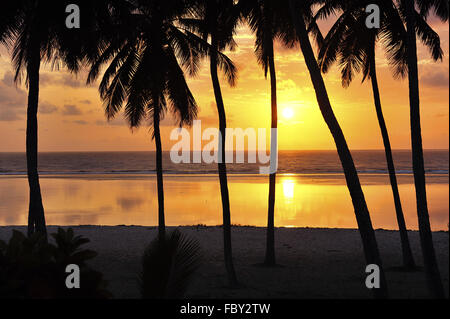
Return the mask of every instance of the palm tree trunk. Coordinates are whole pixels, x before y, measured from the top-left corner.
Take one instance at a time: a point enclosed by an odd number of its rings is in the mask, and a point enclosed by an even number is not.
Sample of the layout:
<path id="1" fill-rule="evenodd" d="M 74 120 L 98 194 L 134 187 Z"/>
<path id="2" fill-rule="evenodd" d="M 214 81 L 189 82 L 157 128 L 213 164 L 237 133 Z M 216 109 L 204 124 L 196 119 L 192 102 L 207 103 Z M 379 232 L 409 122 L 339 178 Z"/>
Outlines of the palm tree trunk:
<path id="1" fill-rule="evenodd" d="M 275 200 L 276 178 L 276 173 L 274 173 L 269 175 L 269 186 L 268 209 L 267 241 L 266 244 L 266 253 L 264 265 L 268 266 L 276 266 L 275 247 L 275 235 L 274 216 Z M 269 68 L 271 84 L 271 129 L 277 129 L 277 98 L 276 75 L 274 58 L 273 49 L 273 41 L 271 46 L 272 53 L 269 59 Z M 277 141 L 271 141 L 272 144 Z"/>
<path id="2" fill-rule="evenodd" d="M 351 154 L 342 131 L 332 109 L 327 92 L 324 81 L 312 49 L 303 19 L 293 0 L 289 0 L 290 9 L 300 43 L 301 48 L 316 94 L 319 107 L 326 123 L 334 139 L 343 168 L 348 188 L 352 199 L 358 226 L 362 240 L 366 260 L 367 264 L 375 264 L 379 266 L 380 272 L 380 288 L 374 290 L 374 294 L 376 298 L 387 298 L 388 294 L 385 276 L 374 231 L 372 225 L 371 220 L 359 179 Z"/>
<path id="3" fill-rule="evenodd" d="M 383 141 L 388 169 L 391 186 L 393 194 L 397 220 L 401 239 L 403 262 L 404 267 L 408 269 L 415 269 L 415 264 L 409 240 L 399 192 L 390 141 L 382 109 L 380 96 L 377 79 L 376 69 L 375 52 L 373 52 L 370 63 L 371 63 L 370 68 L 371 80 L 375 107 Z"/>
<path id="4" fill-rule="evenodd" d="M 427 203 L 424 162 L 421 132 L 419 90 L 417 60 L 417 52 L 415 28 L 415 9 L 413 0 L 408 0 L 407 5 L 406 23 L 407 27 L 408 72 L 409 88 L 410 110 L 411 139 L 412 143 L 412 157 L 416 195 L 417 209 L 419 230 L 422 250 L 428 285 L 432 295 L 436 298 L 445 298 L 445 294 L 441 279 L 436 257 L 429 218 Z"/>
<path id="5" fill-rule="evenodd" d="M 157 181 L 158 203 L 158 231 L 160 240 L 165 238 L 165 227 L 164 204 L 164 191 L 163 180 L 162 157 L 162 148 L 160 130 L 159 97 L 154 97 L 154 110 L 153 114 L 154 120 L 153 127 L 154 125 L 154 135 L 156 150 L 156 163 Z"/>
<path id="6" fill-rule="evenodd" d="M 227 178 L 227 174 L 225 157 L 226 147 L 226 116 L 217 69 L 217 53 L 218 45 L 215 35 L 213 34 L 211 39 L 212 47 L 210 59 L 210 70 L 212 81 L 217 107 L 219 118 L 219 129 L 220 133 L 219 156 L 220 156 L 218 166 L 222 205 L 223 213 L 223 227 L 224 253 L 225 265 L 228 277 L 229 283 L 232 286 L 237 286 L 238 282 L 234 267 L 232 255 L 231 226 L 231 219 Z"/>
<path id="7" fill-rule="evenodd" d="M 34 45 L 30 56 L 30 60 L 27 67 L 27 72 L 29 83 L 27 115 L 26 145 L 27 167 L 27 171 L 30 194 L 29 201 L 28 228 L 28 236 L 38 231 L 46 236 L 46 225 L 38 172 L 38 125 L 37 118 L 39 95 L 39 81 L 40 59 L 40 49 L 38 44 Z"/>

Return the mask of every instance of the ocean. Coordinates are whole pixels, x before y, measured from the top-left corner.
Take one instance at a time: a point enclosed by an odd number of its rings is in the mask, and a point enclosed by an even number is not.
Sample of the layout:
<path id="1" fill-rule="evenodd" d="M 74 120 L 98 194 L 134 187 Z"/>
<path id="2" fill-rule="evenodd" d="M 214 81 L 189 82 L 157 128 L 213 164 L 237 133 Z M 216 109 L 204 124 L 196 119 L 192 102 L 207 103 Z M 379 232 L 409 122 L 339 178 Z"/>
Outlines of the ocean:
<path id="1" fill-rule="evenodd" d="M 39 170 L 41 174 L 151 174 L 155 172 L 155 152 L 68 152 L 66 153 L 39 153 Z M 344 173 L 336 151 L 279 151 L 278 173 L 285 174 L 335 174 Z M 385 156 L 383 151 L 351 151 L 358 171 L 363 174 L 383 174 L 387 173 Z M 163 152 L 163 169 L 165 174 L 217 174 L 217 164 L 208 164 L 184 163 L 176 164 L 171 161 L 169 152 Z M 426 150 L 424 155 L 426 174 L 449 174 L 449 150 Z M 19 175 L 26 174 L 26 158 L 24 153 L 0 153 L 0 175 Z M 412 174 L 411 152 L 407 151 L 393 151 L 397 174 Z M 229 163 L 227 169 L 229 174 L 258 174 L 260 164 L 246 164 Z"/>
<path id="2" fill-rule="evenodd" d="M 154 152 L 114 152 L 84 153 L 40 153 L 39 160 L 40 180 L 47 225 L 130 225 L 157 226 L 158 207 Z M 288 151 L 279 153 L 279 166 L 276 184 L 275 225 L 279 227 L 357 228 L 356 221 L 351 200 L 336 151 Z M 164 153 L 164 186 L 166 223 L 171 226 L 188 225 L 220 225 L 222 221 L 222 210 L 219 184 L 216 164 L 175 164 L 171 162 L 169 153 Z M 259 164 L 229 164 L 227 168 L 232 224 L 265 227 L 267 222 L 268 176 L 259 174 Z M 395 214 L 395 209 L 383 151 L 352 151 L 374 227 L 386 229 L 398 229 Z M 0 153 L 0 226 L 11 225 L 26 225 L 29 193 L 26 175 L 26 159 L 24 153 Z M 425 151 L 425 164 L 427 175 L 427 194 L 432 230 L 448 230 L 449 216 L 449 151 Z M 410 153 L 406 151 L 395 151 L 394 156 L 398 177 L 399 190 L 408 229 L 418 230 L 415 192 Z"/>

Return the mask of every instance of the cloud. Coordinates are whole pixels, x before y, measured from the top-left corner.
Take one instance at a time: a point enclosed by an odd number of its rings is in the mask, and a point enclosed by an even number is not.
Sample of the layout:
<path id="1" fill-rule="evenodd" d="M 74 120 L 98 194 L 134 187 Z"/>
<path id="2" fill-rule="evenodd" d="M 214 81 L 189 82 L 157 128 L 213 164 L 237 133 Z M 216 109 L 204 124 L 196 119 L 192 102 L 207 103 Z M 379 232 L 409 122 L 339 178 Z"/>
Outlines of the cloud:
<path id="1" fill-rule="evenodd" d="M 63 115 L 68 116 L 81 115 L 82 113 L 82 111 L 75 105 L 64 105 L 64 108 L 62 112 Z"/>
<path id="2" fill-rule="evenodd" d="M 77 121 L 73 121 L 73 123 L 81 125 L 85 125 L 90 124 L 86 121 L 82 120 L 75 120 Z"/>
<path id="3" fill-rule="evenodd" d="M 50 114 L 54 113 L 58 111 L 58 107 L 48 102 L 43 101 L 45 102 L 40 102 L 39 107 L 39 113 L 42 114 Z"/>
<path id="4" fill-rule="evenodd" d="M 286 80 L 282 80 L 277 84 L 277 88 L 281 91 L 283 91 L 284 90 L 289 92 L 290 91 L 297 90 L 297 86 L 293 80 L 292 79 L 288 79 Z"/>
<path id="5" fill-rule="evenodd" d="M 56 82 L 53 75 L 48 73 L 41 73 L 39 77 L 39 83 L 41 87 L 43 87 Z"/>
<path id="6" fill-rule="evenodd" d="M 62 80 L 61 82 L 64 86 L 68 86 L 73 88 L 77 88 L 85 85 L 84 81 L 78 79 L 72 75 L 70 74 L 64 74 L 64 76 L 62 76 Z"/>
<path id="7" fill-rule="evenodd" d="M 11 72 L 7 72 L 4 76 L 0 83 L 0 105 L 3 107 L 23 107 L 26 103 L 27 99 L 27 95 L 25 91 L 15 86 L 13 80 L 13 76 Z"/>
<path id="8" fill-rule="evenodd" d="M 0 110 L 0 122 L 8 122 L 20 120 L 23 118 L 14 110 L 12 109 L 6 109 L 4 110 Z"/>
<path id="9" fill-rule="evenodd" d="M 42 73 L 40 76 L 40 85 L 43 86 L 53 85 L 60 86 L 67 86 L 73 88 L 87 87 L 83 75 L 77 76 L 70 73 Z"/>
<path id="10" fill-rule="evenodd" d="M 86 99 L 85 100 L 81 100 L 80 103 L 84 104 L 88 104 L 88 105 L 92 104 L 90 100 Z"/>
<path id="11" fill-rule="evenodd" d="M 444 72 L 437 72 L 433 73 L 428 73 L 424 75 L 420 78 L 422 84 L 429 87 L 444 88 L 448 88 L 449 82 L 449 78 L 448 73 Z"/>
<path id="12" fill-rule="evenodd" d="M 106 120 L 98 120 L 94 123 L 97 125 L 100 126 L 126 126 L 128 125 L 125 120 L 126 119 L 121 118 L 117 118 L 109 121 L 105 119 Z"/>
<path id="13" fill-rule="evenodd" d="M 11 87 L 14 86 L 14 77 L 12 73 L 11 72 L 7 72 L 4 76 L 2 80 L 2 83 L 7 86 Z"/>
<path id="14" fill-rule="evenodd" d="M 14 81 L 14 77 L 11 72 L 7 72 L 3 77 L 3 78 L 0 82 L 0 121 L 14 121 L 22 119 L 22 116 L 25 112 L 26 108 L 27 97 L 27 93 L 23 90 L 15 86 Z"/>

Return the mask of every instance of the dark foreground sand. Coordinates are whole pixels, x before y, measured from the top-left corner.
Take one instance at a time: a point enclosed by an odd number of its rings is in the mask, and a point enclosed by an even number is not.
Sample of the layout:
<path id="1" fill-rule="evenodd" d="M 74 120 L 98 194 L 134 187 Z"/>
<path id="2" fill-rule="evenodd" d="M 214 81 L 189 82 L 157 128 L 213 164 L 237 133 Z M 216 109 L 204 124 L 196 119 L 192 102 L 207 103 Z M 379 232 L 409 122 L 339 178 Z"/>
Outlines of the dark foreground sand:
<path id="1" fill-rule="evenodd" d="M 272 268 L 265 268 L 254 266 L 264 260 L 265 232 L 264 228 L 248 227 L 233 227 L 233 242 L 235 266 L 242 287 L 238 289 L 226 288 L 226 277 L 223 262 L 222 239 L 222 227 L 180 227 L 183 232 L 198 239 L 203 250 L 204 263 L 191 286 L 188 297 L 193 298 L 372 298 L 371 292 L 365 287 L 365 265 L 360 237 L 357 230 L 337 229 L 280 228 L 276 233 L 276 249 L 278 261 L 284 267 Z M 91 261 L 91 265 L 98 270 L 102 271 L 109 282 L 109 288 L 116 298 L 138 298 L 137 277 L 140 267 L 141 255 L 145 247 L 157 234 L 155 227 L 132 227 L 121 226 L 111 227 L 89 226 L 74 227 L 76 233 L 88 237 L 91 241 L 87 246 L 100 254 Z M 392 231 L 377 230 L 376 233 L 387 276 L 391 298 L 425 298 L 429 297 L 424 272 L 401 272 L 394 268 L 401 265 L 401 250 L 398 232 Z M 435 247 L 447 295 L 449 290 L 449 232 L 435 232 L 434 237 Z M 410 232 L 410 238 L 416 260 L 419 265 L 423 265 L 418 231 Z M 4 240 L 10 238 L 12 228 L 24 231 L 26 227 L 0 227 L 0 239 Z M 56 227 L 49 227 L 49 233 L 55 232 Z"/>

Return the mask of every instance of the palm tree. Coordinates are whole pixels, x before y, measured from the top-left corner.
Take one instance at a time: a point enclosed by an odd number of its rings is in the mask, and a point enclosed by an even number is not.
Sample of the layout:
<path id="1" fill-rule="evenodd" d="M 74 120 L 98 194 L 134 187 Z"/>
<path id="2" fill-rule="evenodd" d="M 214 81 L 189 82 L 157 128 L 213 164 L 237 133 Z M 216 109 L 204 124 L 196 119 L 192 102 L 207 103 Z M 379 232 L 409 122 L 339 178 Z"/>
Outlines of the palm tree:
<path id="1" fill-rule="evenodd" d="M 99 45 L 99 53 L 94 57 L 89 57 L 89 62 L 92 66 L 88 78 L 88 83 L 93 82 L 98 76 L 101 67 L 110 61 L 99 86 L 100 94 L 105 106 L 105 112 L 108 119 L 114 118 L 126 101 L 125 114 L 131 128 L 138 128 L 146 119 L 151 123 L 156 150 L 156 167 L 157 177 L 159 238 L 165 238 L 164 196 L 163 182 L 162 155 L 162 147 L 160 129 L 160 122 L 166 111 L 169 104 L 180 125 L 191 123 L 197 112 L 197 105 L 186 83 L 184 73 L 177 59 L 177 54 L 184 58 L 183 66 L 188 68 L 190 73 L 195 74 L 198 65 L 187 61 L 199 59 L 196 51 L 188 51 L 192 48 L 187 40 L 186 35 L 177 28 L 173 22 L 188 9 L 184 5 L 180 7 L 171 7 L 175 1 L 154 1 L 148 4 L 141 1 L 133 1 L 126 21 L 118 21 L 120 27 L 115 37 L 104 47 Z"/>
<path id="2" fill-rule="evenodd" d="M 225 56 L 218 54 L 228 48 L 234 50 L 235 44 L 233 37 L 238 22 L 239 12 L 232 0 L 199 0 L 196 4 L 196 11 L 193 18 L 187 18 L 182 20 L 182 25 L 194 31 L 198 34 L 206 41 L 209 36 L 211 43 L 211 50 L 209 55 L 210 65 L 210 72 L 219 119 L 219 125 L 220 137 L 218 167 L 222 205 L 223 219 L 224 258 L 229 284 L 234 287 L 238 285 L 238 282 L 233 262 L 232 252 L 231 231 L 231 218 L 226 163 L 226 115 L 220 82 L 218 76 L 219 67 L 225 74 L 230 86 L 234 86 L 237 78 L 237 69 L 231 61 L 224 62 Z"/>
<path id="3" fill-rule="evenodd" d="M 45 46 L 43 33 L 48 31 L 49 24 L 41 25 L 37 23 L 39 11 L 39 6 L 43 6 L 41 2 L 31 1 L 22 1 L 17 3 L 17 6 L 12 5 L 10 13 L 13 18 L 9 25 L 2 26 L 2 38 L 13 51 L 13 60 L 16 71 L 15 81 L 20 81 L 21 73 L 26 70 L 26 80 L 28 87 L 28 98 L 27 117 L 26 140 L 27 171 L 30 195 L 29 200 L 28 223 L 28 234 L 30 235 L 36 231 L 46 234 L 46 227 L 40 186 L 38 172 L 38 142 L 37 119 L 39 92 L 39 73 L 41 61 L 41 47 Z M 46 56 L 52 56 L 56 53 L 53 52 L 54 48 L 50 47 L 47 52 L 44 52 Z"/>
<path id="4" fill-rule="evenodd" d="M 65 8 L 71 2 L 67 1 L 54 2 L 39 0 L 17 0 L 7 4 L 0 23 L 0 42 L 5 43 L 12 52 L 12 58 L 15 70 L 15 79 L 16 83 L 20 82 L 24 72 L 28 89 L 26 144 L 27 171 L 30 194 L 29 199 L 28 224 L 28 235 L 38 232 L 46 234 L 46 224 L 38 171 L 38 123 L 37 119 L 39 95 L 39 80 L 41 64 L 50 62 L 54 67 L 59 67 L 60 64 L 65 65 L 70 71 L 75 72 L 79 69 L 79 63 L 83 46 L 81 41 L 88 33 L 89 26 L 97 19 L 92 13 L 99 12 L 90 9 L 101 5 L 93 4 L 86 0 L 80 1 L 79 5 L 86 9 L 86 14 L 83 18 L 87 26 L 81 31 L 77 29 L 67 29 L 64 23 Z"/>
<path id="5" fill-rule="evenodd" d="M 255 51 L 259 64 L 264 68 L 264 75 L 267 79 L 267 73 L 269 72 L 270 76 L 271 128 L 276 130 L 278 126 L 277 93 L 277 83 L 275 65 L 274 42 L 277 36 L 277 27 L 274 20 L 274 2 L 270 0 L 256 0 L 252 1 L 245 1 L 243 13 L 246 20 L 256 37 L 255 44 Z M 275 249 L 275 196 L 276 172 L 269 175 L 269 191 L 267 221 L 266 254 L 264 261 L 265 266 L 276 266 Z M 270 140 L 271 145 L 277 141 Z"/>
<path id="6" fill-rule="evenodd" d="M 276 35 L 274 28 L 274 13 L 271 1 L 262 1 L 262 3 L 257 3 L 249 18 L 249 23 L 252 29 L 256 34 L 256 51 L 258 61 L 263 67 L 266 78 L 269 69 L 270 74 L 271 96 L 271 129 L 277 129 L 278 123 L 277 114 L 278 116 L 277 105 L 277 86 L 274 53 L 274 42 Z M 276 266 L 275 247 L 275 236 L 274 217 L 275 201 L 276 179 L 276 173 L 271 173 L 269 176 L 268 214 L 267 234 L 266 245 L 266 254 L 264 264 L 268 266 Z M 271 140 L 271 144 L 278 142 Z"/>
<path id="7" fill-rule="evenodd" d="M 256 34 L 255 47 L 255 52 L 259 63 L 263 68 L 266 79 L 269 71 L 270 76 L 271 96 L 271 128 L 276 130 L 278 125 L 277 116 L 277 85 L 274 52 L 274 42 L 280 35 L 279 25 L 276 23 L 275 10 L 276 1 L 270 0 L 254 0 L 252 1 L 242 1 L 243 5 L 243 14 L 252 31 Z M 268 215 L 266 246 L 266 253 L 264 263 L 265 266 L 276 266 L 275 247 L 275 231 L 274 220 L 275 200 L 276 178 L 276 173 L 270 173 L 269 178 Z M 277 141 L 272 140 L 270 144 L 277 143 Z"/>
<path id="8" fill-rule="evenodd" d="M 128 1 L 131 5 L 127 14 L 122 14 L 107 37 L 98 43 L 97 54 L 87 57 L 91 68 L 88 78 L 88 84 L 97 78 L 103 65 L 108 64 L 99 86 L 100 95 L 105 105 L 105 112 L 108 119 L 112 119 L 125 103 L 125 115 L 131 128 L 138 128 L 146 119 L 151 122 L 156 149 L 156 163 L 158 198 L 158 212 L 159 238 L 165 238 L 164 196 L 163 187 L 162 150 L 160 121 L 169 109 L 180 125 L 190 125 L 197 114 L 197 104 L 186 82 L 185 71 L 194 76 L 198 71 L 200 59 L 211 51 L 211 47 L 203 40 L 182 25 L 182 19 L 193 14 L 190 1 L 174 0 L 165 1 L 159 0 L 150 2 L 142 0 Z M 218 53 L 223 64 L 229 65 L 230 61 L 220 53 Z"/>
<path id="9" fill-rule="evenodd" d="M 346 1 L 333 1 L 327 2 L 316 12 L 316 17 L 325 18 L 334 11 L 341 10 L 342 14 L 330 30 L 323 43 L 318 56 L 319 63 L 322 72 L 326 73 L 333 62 L 337 61 L 341 70 L 342 85 L 347 88 L 353 79 L 354 73 L 363 72 L 363 83 L 367 78 L 371 81 L 375 107 L 383 141 L 391 186 L 392 190 L 401 239 L 403 256 L 403 264 L 406 269 L 415 269 L 415 264 L 410 245 L 399 193 L 390 141 L 382 109 L 376 71 L 375 53 L 376 43 L 382 39 L 387 45 L 391 52 L 388 56 L 392 59 L 391 64 L 395 65 L 395 75 L 402 76 L 406 67 L 407 59 L 403 49 L 406 45 L 403 37 L 398 38 L 398 34 L 404 34 L 402 22 L 391 1 L 379 1 L 358 2 Z M 365 23 L 367 15 L 364 8 L 373 2 L 380 7 L 383 14 L 381 28 L 367 29 Z M 436 59 L 442 58 L 442 51 L 439 46 L 439 41 L 426 42 L 432 51 L 438 54 L 432 57 Z M 419 33 L 430 38 L 439 38 L 422 19 L 423 25 Z M 395 48 L 400 48 L 396 53 Z"/>
<path id="10" fill-rule="evenodd" d="M 347 184 L 352 200 L 358 225 L 362 240 L 366 260 L 367 264 L 377 264 L 380 268 L 380 288 L 374 290 L 375 298 L 387 298 L 387 289 L 385 276 L 380 256 L 378 247 L 369 212 L 353 160 L 342 130 L 334 114 L 320 69 L 314 54 L 309 38 L 306 23 L 312 20 L 312 14 L 311 9 L 312 3 L 308 1 L 301 2 L 301 7 L 298 1 L 289 0 L 289 5 L 292 18 L 303 55 L 316 93 L 317 101 L 323 117 L 334 139 L 340 160 L 342 164 Z"/>
<path id="11" fill-rule="evenodd" d="M 407 37 L 407 57 L 409 88 L 410 112 L 411 138 L 412 146 L 412 157 L 416 195 L 417 209 L 419 229 L 421 244 L 428 284 L 432 295 L 437 298 L 445 298 L 445 294 L 437 262 L 433 243 L 427 203 L 425 175 L 422 140 L 421 132 L 419 91 L 417 57 L 416 30 L 420 23 L 419 16 L 415 9 L 415 0 L 402 0 L 400 5 L 406 21 Z M 443 21 L 448 21 L 449 9 L 449 5 L 448 0 L 418 0 L 417 3 L 420 9 L 420 15 L 427 16 L 432 9 L 439 18 Z"/>

